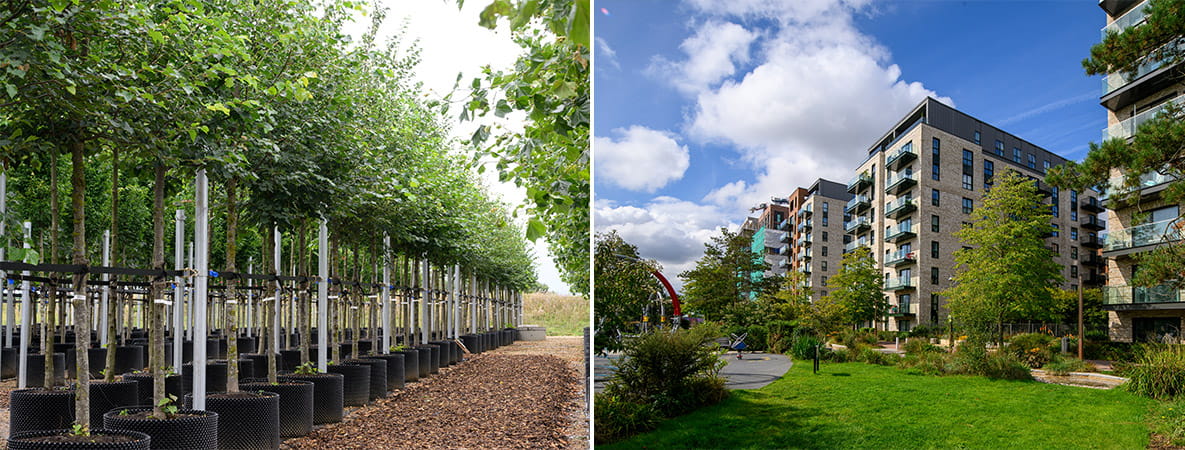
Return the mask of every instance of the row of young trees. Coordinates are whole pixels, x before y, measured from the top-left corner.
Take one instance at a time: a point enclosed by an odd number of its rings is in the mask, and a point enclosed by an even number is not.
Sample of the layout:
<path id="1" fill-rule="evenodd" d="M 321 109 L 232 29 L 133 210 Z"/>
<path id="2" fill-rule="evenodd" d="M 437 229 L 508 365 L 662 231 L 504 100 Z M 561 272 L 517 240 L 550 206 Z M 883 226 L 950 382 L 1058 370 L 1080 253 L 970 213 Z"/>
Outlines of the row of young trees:
<path id="1" fill-rule="evenodd" d="M 115 265 L 165 269 L 165 212 L 190 206 L 193 190 L 188 181 L 200 169 L 214 179 L 215 221 L 211 232 L 226 233 L 221 245 L 214 246 L 212 265 L 233 273 L 245 268 L 247 258 L 259 254 L 261 267 L 271 267 L 272 228 L 279 228 L 295 251 L 290 262 L 299 275 L 309 275 L 310 233 L 323 218 L 329 222 L 336 276 L 371 282 L 378 261 L 398 254 L 443 265 L 461 264 L 465 273 L 511 289 L 525 290 L 537 287 L 532 260 L 510 211 L 479 185 L 467 156 L 450 151 L 451 142 L 439 111 L 421 100 L 417 86 L 409 81 L 418 60 L 418 51 L 398 53 L 399 41 L 380 42 L 375 33 L 384 18 L 382 10 L 371 11 L 372 27 L 358 41 L 343 32 L 343 25 L 366 8 L 362 2 L 344 0 L 249 2 L 230 0 L 18 0 L 0 9 L 0 158 L 18 189 L 5 223 L 30 219 L 39 232 L 32 245 L 49 248 L 48 261 L 61 263 L 66 249 L 75 265 L 96 262 L 99 236 L 93 223 L 108 219 Z M 88 300 L 74 299 L 78 352 L 77 373 L 87 374 L 91 315 Z M 163 396 L 162 326 L 154 322 L 150 368 L 156 376 L 155 403 Z M 88 425 L 87 376 L 76 382 L 76 418 L 84 428 Z M 60 216 L 68 210 L 72 219 L 72 242 L 60 243 Z M 69 209 L 61 207 L 61 172 L 70 171 Z M 155 279 L 149 298 L 160 298 L 169 280 Z M 74 292 L 83 293 L 88 276 L 80 273 L 73 278 Z M 392 254 L 380 250 L 384 235 L 392 238 Z M 51 318 L 62 299 L 50 298 Z M 227 296 L 235 297 L 235 281 L 230 281 Z"/>

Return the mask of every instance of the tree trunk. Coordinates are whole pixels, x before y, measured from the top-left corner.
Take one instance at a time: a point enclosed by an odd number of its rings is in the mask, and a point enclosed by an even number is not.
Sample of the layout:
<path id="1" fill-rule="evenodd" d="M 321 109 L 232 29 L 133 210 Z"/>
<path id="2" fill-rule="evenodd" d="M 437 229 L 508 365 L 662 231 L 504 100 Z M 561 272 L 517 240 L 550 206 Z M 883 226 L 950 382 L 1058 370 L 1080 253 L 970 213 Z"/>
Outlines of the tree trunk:
<path id="1" fill-rule="evenodd" d="M 89 354 L 91 313 L 89 299 L 86 293 L 86 273 L 74 275 L 74 294 L 76 344 L 75 342 L 77 380 L 75 386 L 75 423 L 87 431 L 90 427 L 89 414 L 90 410 L 89 397 Z M 74 226 L 73 237 L 73 265 L 88 265 L 88 257 L 86 252 L 85 225 L 85 198 L 84 145 L 82 141 L 76 141 L 71 144 L 72 156 L 72 205 Z"/>
<path id="2" fill-rule="evenodd" d="M 112 178 L 110 232 L 109 252 L 111 256 L 110 265 L 118 268 L 118 229 L 119 193 L 119 146 L 112 146 Z M 115 288 L 111 287 L 112 295 L 109 295 L 105 313 L 107 318 L 106 334 L 108 339 L 104 370 L 104 382 L 115 382 L 115 350 L 117 346 L 116 329 L 116 305 L 118 296 L 114 294 Z M 113 287 L 117 281 L 117 275 L 111 274 L 110 279 Z"/>
<path id="3" fill-rule="evenodd" d="M 43 311 L 42 353 L 45 354 L 44 371 L 45 376 L 43 386 L 48 387 L 54 386 L 53 381 L 54 364 L 53 355 L 53 346 L 55 331 L 55 321 L 58 296 L 56 283 L 51 283 L 47 306 Z M 54 264 L 61 264 L 59 249 L 58 232 L 60 228 L 59 215 L 60 209 L 59 200 L 58 153 L 56 149 L 51 151 L 50 156 L 50 217 L 51 223 L 49 236 L 50 240 L 50 261 Z M 50 276 L 56 278 L 56 274 Z"/>
<path id="4" fill-rule="evenodd" d="M 311 343 L 311 308 L 308 296 L 309 284 L 307 280 L 309 268 L 307 257 L 307 229 L 308 221 L 303 219 L 298 226 L 296 239 L 294 239 L 294 246 L 298 253 L 292 253 L 294 264 L 299 264 L 299 276 L 306 279 L 300 282 L 299 292 L 296 294 L 300 318 L 300 358 L 301 364 L 309 363 Z M 325 330 L 319 330 L 319 333 L 325 333 Z"/>
<path id="5" fill-rule="evenodd" d="M 339 321 L 342 297 L 340 287 L 336 294 L 337 299 L 329 302 L 331 306 L 329 307 L 330 316 L 329 320 L 332 330 L 331 339 L 327 340 L 332 350 L 322 349 L 320 351 L 331 351 L 331 362 L 335 364 L 340 361 L 340 350 L 341 334 Z M 335 234 L 331 232 L 329 243 L 329 255 L 331 255 L 330 278 L 335 279 L 340 278 L 340 250 Z"/>
<path id="6" fill-rule="evenodd" d="M 258 335 L 261 343 L 260 351 L 266 352 L 268 368 L 268 381 L 272 383 L 277 382 L 277 366 L 275 356 L 279 350 L 277 342 L 273 342 L 271 331 L 274 327 L 274 314 L 270 310 L 280 302 L 279 295 L 275 295 L 271 303 L 266 302 L 260 303 L 259 331 Z M 275 246 L 274 242 L 275 236 L 275 226 L 269 224 L 263 244 L 263 252 L 262 259 L 263 269 L 260 273 L 265 273 L 274 269 L 279 261 L 273 261 Z M 276 283 L 277 291 L 280 285 L 277 279 Z M 261 297 L 267 297 L 266 291 Z"/>
<path id="7" fill-rule="evenodd" d="M 165 399 L 165 385 L 164 336 L 162 310 L 163 305 L 156 305 L 155 300 L 163 297 L 165 278 L 161 277 L 153 280 L 150 287 L 151 291 L 146 306 L 150 308 L 151 313 L 149 329 L 151 342 L 149 349 L 149 370 L 153 380 L 152 404 L 153 408 L 152 417 L 163 420 L 166 416 L 160 403 Z M 165 270 L 164 243 L 164 207 L 166 166 L 159 159 L 154 166 L 153 207 L 152 214 L 153 234 L 152 267 L 157 270 Z M 113 352 L 109 351 L 109 359 Z"/>
<path id="8" fill-rule="evenodd" d="M 237 287 L 238 279 L 229 279 L 226 285 L 226 295 L 224 299 L 225 331 L 228 340 L 227 363 L 227 393 L 239 392 L 238 379 L 238 373 L 239 369 L 237 340 L 238 334 L 238 325 L 236 312 L 238 308 Z M 238 223 L 237 200 L 237 191 L 238 177 L 231 177 L 226 184 L 227 197 L 226 252 L 226 271 L 233 273 L 237 272 L 237 233 Z"/>

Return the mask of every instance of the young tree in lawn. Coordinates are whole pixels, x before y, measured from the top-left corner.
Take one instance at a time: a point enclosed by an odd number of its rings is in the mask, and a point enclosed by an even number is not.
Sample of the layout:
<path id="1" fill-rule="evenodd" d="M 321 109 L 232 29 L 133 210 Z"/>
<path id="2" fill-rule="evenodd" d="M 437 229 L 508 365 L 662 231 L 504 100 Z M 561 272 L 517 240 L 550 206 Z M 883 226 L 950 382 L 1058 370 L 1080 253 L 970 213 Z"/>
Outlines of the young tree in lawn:
<path id="1" fill-rule="evenodd" d="M 828 278 L 826 287 L 831 301 L 844 305 L 844 309 L 848 315 L 847 322 L 852 324 L 873 323 L 884 318 L 889 306 L 887 298 L 884 294 L 883 279 L 868 248 L 862 246 L 843 255 L 838 273 Z"/>
<path id="2" fill-rule="evenodd" d="M 948 298 L 952 318 L 967 327 L 969 343 L 981 345 L 993 340 L 1003 343 L 1002 325 L 1006 320 L 1046 316 L 1055 310 L 1052 291 L 1062 283 L 1061 266 L 1055 261 L 1043 238 L 1052 232 L 1050 207 L 1044 204 L 1032 180 L 1011 170 L 995 177 L 993 187 L 985 193 L 982 204 L 971 213 L 971 224 L 954 233 L 966 247 L 955 252 L 956 268 L 953 286 L 941 293 Z"/>
<path id="3" fill-rule="evenodd" d="M 623 343 L 618 340 L 617 332 L 627 332 L 631 330 L 630 323 L 637 321 L 653 294 L 664 289 L 651 271 L 662 269 L 655 260 L 641 260 L 636 246 L 627 242 L 614 231 L 595 235 L 594 272 L 597 282 L 594 288 L 595 331 L 594 350 L 598 355 L 608 350 L 621 350 Z"/>
<path id="4" fill-rule="evenodd" d="M 1141 176 L 1153 173 L 1174 178 L 1160 194 L 1160 201 L 1166 204 L 1185 204 L 1185 142 L 1185 110 L 1170 101 L 1163 112 L 1139 126 L 1132 139 L 1112 138 L 1100 143 L 1091 143 L 1089 153 L 1082 163 L 1071 161 L 1052 169 L 1047 177 L 1050 183 L 1061 187 L 1082 190 L 1088 187 L 1101 186 L 1108 191 L 1112 203 L 1139 206 L 1142 201 L 1139 188 Z M 1102 42 L 1091 47 L 1089 57 L 1082 62 L 1087 75 L 1127 74 L 1133 80 L 1139 67 L 1149 61 L 1161 61 L 1160 67 L 1173 67 L 1185 62 L 1185 47 L 1176 44 L 1185 30 L 1185 3 L 1180 0 L 1150 0 L 1144 9 L 1145 17 L 1143 24 L 1118 31 L 1108 30 Z M 1166 229 L 1167 244 L 1153 250 L 1132 255 L 1140 268 L 1131 284 L 1148 287 L 1185 278 L 1185 209 L 1181 209 L 1181 216 Z M 1120 177 L 1115 184 L 1109 182 L 1114 175 Z"/>

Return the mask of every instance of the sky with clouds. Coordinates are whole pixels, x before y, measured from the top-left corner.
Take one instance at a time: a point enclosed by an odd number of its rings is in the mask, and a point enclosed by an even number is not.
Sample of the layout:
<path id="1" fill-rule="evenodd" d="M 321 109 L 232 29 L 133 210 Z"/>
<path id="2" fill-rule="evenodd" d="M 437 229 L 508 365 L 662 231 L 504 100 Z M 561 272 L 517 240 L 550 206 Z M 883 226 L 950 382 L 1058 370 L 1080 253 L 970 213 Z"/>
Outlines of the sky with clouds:
<path id="1" fill-rule="evenodd" d="M 704 243 L 721 227 L 738 228 L 752 206 L 824 178 L 846 184 L 873 141 L 928 95 L 1069 159 L 1080 160 L 1106 124 L 1105 110 L 1098 104 L 1102 81 L 1085 75 L 1080 64 L 1099 37 L 1106 16 L 1093 0 L 996 1 L 896 0 L 699 0 L 665 1 L 597 0 L 595 17 L 594 124 L 595 229 L 599 232 L 615 230 L 646 258 L 659 260 L 671 281 L 701 257 Z"/>
<path id="2" fill-rule="evenodd" d="M 505 24 L 494 31 L 478 26 L 479 14 L 488 2 L 466 2 L 460 10 L 454 1 L 399 0 L 377 1 L 388 13 L 378 33 L 383 39 L 402 34 L 404 46 L 417 45 L 421 51 L 421 61 L 415 70 L 416 82 L 421 83 L 427 97 L 441 99 L 453 89 L 458 73 L 463 73 L 465 81 L 474 78 L 486 64 L 498 70 L 511 68 L 522 50 L 513 42 Z M 551 291 L 566 294 L 570 293 L 570 287 L 560 279 L 559 272 L 548 252 L 547 243 L 542 239 L 530 245 L 536 258 L 539 281 L 548 286 Z M 512 205 L 518 205 L 526 199 L 525 191 L 509 183 L 500 182 L 492 162 L 482 176 L 490 191 Z M 454 118 L 449 122 L 454 137 L 465 139 L 472 135 L 478 125 L 494 119 L 461 123 L 455 118 L 462 108 L 449 108 Z M 352 36 L 360 36 L 370 27 L 370 17 L 358 17 L 347 30 Z M 521 129 L 522 115 L 510 115 L 500 124 L 510 129 Z M 520 216 L 520 225 L 525 223 Z"/>

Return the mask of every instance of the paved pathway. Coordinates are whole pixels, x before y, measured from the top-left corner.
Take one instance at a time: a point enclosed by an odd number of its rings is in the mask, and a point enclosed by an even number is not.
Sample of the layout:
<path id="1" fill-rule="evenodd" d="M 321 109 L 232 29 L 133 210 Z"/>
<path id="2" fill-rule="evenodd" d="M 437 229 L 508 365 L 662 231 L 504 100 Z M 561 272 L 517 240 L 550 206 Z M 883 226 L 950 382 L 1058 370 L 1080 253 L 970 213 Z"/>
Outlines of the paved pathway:
<path id="1" fill-rule="evenodd" d="M 727 379 L 726 386 L 731 389 L 755 389 L 765 386 L 784 375 L 791 366 L 791 362 L 785 355 L 761 353 L 744 353 L 743 359 L 737 360 L 735 352 L 728 352 L 720 357 L 729 364 L 720 372 Z M 596 392 L 602 392 L 606 381 L 610 378 L 614 370 L 614 362 L 622 356 L 618 353 L 612 353 L 605 357 L 599 356 L 594 359 L 594 388 Z"/>

